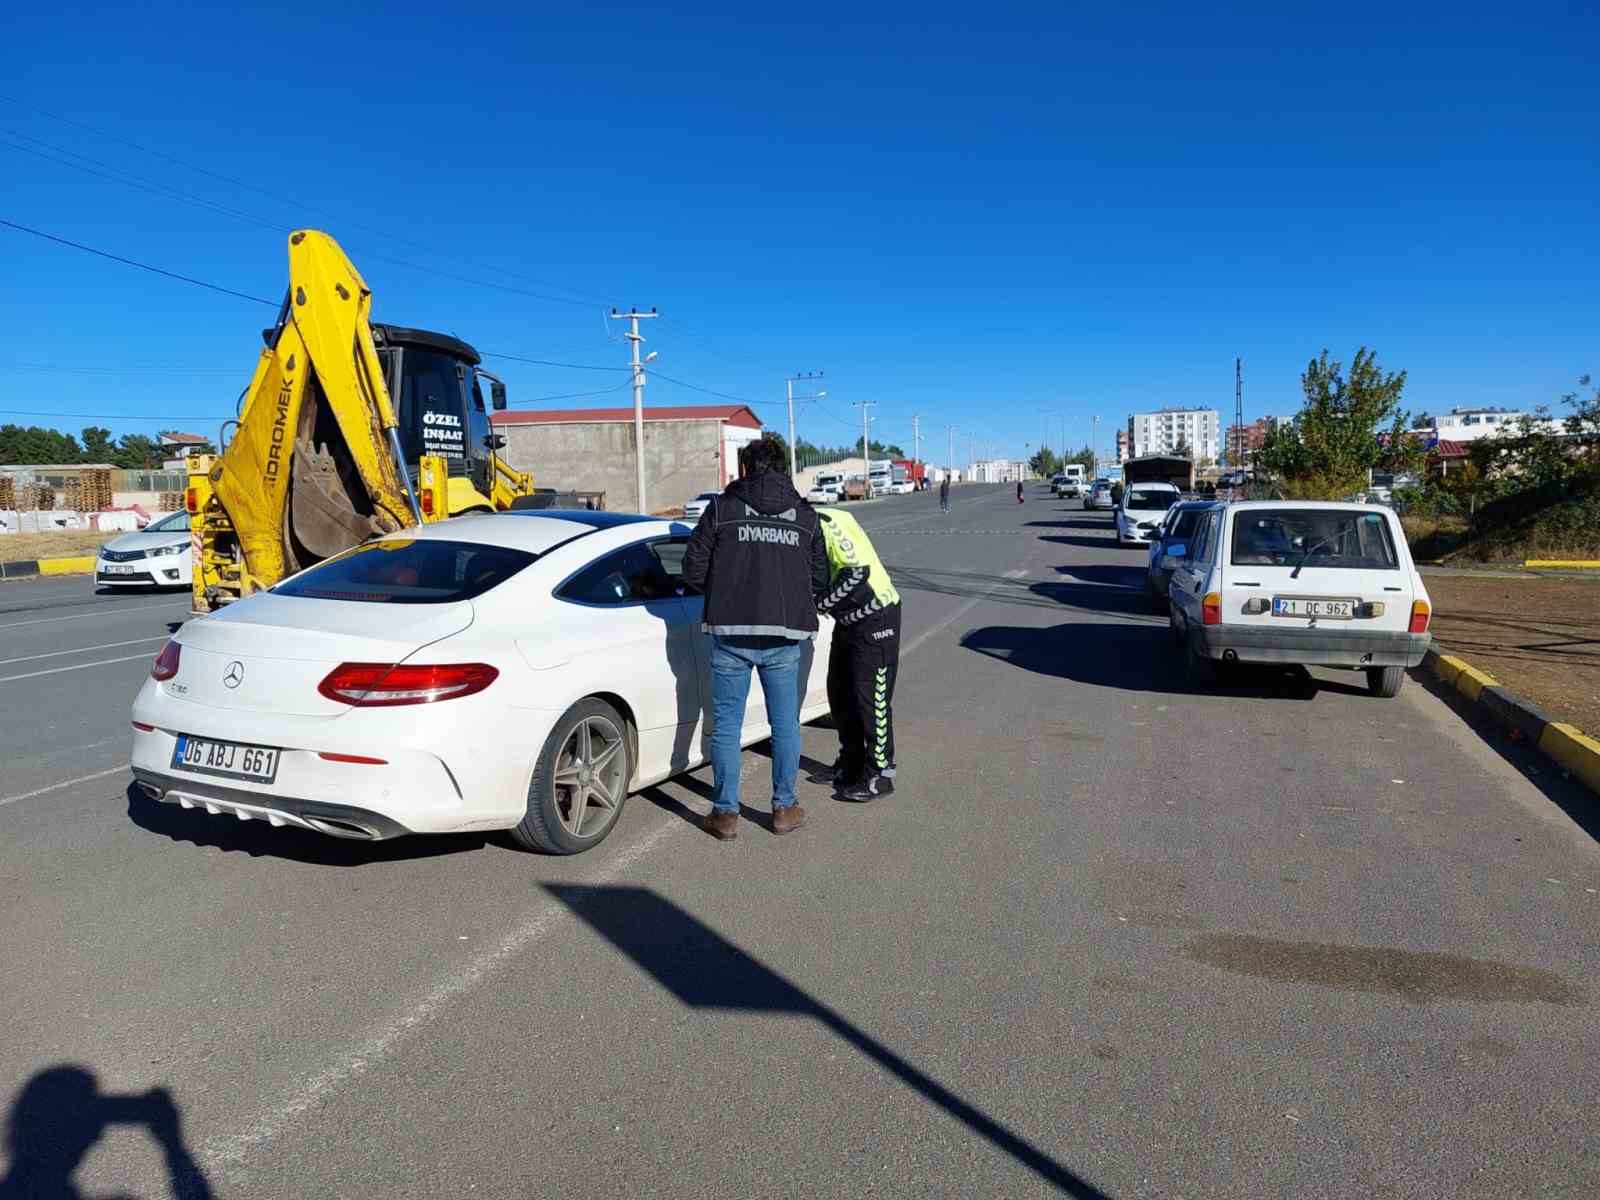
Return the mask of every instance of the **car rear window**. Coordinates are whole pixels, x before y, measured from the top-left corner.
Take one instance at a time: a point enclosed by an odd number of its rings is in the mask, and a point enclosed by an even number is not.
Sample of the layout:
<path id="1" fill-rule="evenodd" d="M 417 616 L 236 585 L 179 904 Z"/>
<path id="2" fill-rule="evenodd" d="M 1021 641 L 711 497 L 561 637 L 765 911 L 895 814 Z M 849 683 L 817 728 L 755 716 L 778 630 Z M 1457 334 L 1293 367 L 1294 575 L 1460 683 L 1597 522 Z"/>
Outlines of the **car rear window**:
<path id="1" fill-rule="evenodd" d="M 1147 489 L 1135 487 L 1128 491 L 1125 501 L 1125 508 L 1130 509 L 1164 511 L 1179 501 L 1179 495 L 1176 491 L 1165 489 Z"/>
<path id="2" fill-rule="evenodd" d="M 277 595 L 371 603 L 436 604 L 469 600 L 489 591 L 536 560 L 534 553 L 492 545 L 429 539 L 386 539 L 367 543 L 317 565 L 271 589 Z"/>
<path id="3" fill-rule="evenodd" d="M 1328 568 L 1397 569 L 1399 565 L 1396 550 L 1385 515 L 1374 512 L 1285 508 L 1281 509 L 1247 509 L 1235 513 L 1231 560 L 1234 565 L 1309 566 Z"/>

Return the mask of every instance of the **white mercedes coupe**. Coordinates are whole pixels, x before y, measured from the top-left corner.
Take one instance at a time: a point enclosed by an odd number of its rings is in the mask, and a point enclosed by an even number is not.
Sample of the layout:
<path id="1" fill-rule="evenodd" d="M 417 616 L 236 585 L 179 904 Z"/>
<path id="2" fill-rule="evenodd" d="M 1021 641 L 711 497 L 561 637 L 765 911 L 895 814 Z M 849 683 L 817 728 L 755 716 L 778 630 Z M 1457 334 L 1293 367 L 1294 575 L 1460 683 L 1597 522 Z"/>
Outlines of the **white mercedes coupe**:
<path id="1" fill-rule="evenodd" d="M 371 541 L 182 627 L 161 651 L 133 706 L 132 772 L 152 799 L 239 820 L 257 819 L 354 839 L 505 829 L 526 848 L 565 855 L 591 849 L 612 831 L 628 794 L 700 765 L 709 758 L 710 702 L 709 639 L 702 630 L 703 600 L 682 581 L 681 563 L 691 530 L 679 522 L 616 513 L 536 510 L 456 518 Z M 801 719 L 811 721 L 829 712 L 825 686 L 831 625 L 828 619 L 801 659 Z M 753 680 L 741 742 L 747 746 L 770 736 L 759 683 Z"/>

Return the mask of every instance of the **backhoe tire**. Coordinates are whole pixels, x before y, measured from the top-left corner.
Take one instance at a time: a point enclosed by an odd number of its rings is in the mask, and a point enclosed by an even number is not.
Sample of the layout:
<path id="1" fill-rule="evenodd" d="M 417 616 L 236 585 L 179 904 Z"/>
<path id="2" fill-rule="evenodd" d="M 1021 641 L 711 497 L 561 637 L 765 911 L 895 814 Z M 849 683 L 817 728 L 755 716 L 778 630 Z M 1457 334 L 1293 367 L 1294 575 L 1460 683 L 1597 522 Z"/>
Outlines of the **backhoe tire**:
<path id="1" fill-rule="evenodd" d="M 574 705 L 556 722 L 546 740 L 532 774 L 525 817 L 509 831 L 514 841 L 524 848 L 550 854 L 569 855 L 589 850 L 607 837 L 619 819 L 633 775 L 633 737 L 627 721 L 610 704 L 592 697 Z M 604 756 L 602 768 L 594 770 L 594 762 Z"/>
<path id="2" fill-rule="evenodd" d="M 1399 694 L 1405 678 L 1405 668 L 1398 666 L 1367 668 L 1366 673 L 1368 691 L 1372 696 L 1382 698 L 1393 698 Z"/>

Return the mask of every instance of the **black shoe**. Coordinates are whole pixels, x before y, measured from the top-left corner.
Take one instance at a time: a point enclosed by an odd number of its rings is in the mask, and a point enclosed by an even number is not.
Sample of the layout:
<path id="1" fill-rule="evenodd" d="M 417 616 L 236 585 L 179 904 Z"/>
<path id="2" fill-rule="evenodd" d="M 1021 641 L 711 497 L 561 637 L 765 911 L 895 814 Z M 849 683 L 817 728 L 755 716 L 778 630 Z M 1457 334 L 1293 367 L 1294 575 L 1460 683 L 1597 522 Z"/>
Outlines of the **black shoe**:
<path id="1" fill-rule="evenodd" d="M 861 770 L 848 768 L 843 759 L 838 759 L 831 767 L 818 769 L 809 778 L 813 784 L 831 783 L 836 789 L 851 785 L 860 779 Z"/>
<path id="2" fill-rule="evenodd" d="M 872 772 L 858 782 L 841 788 L 838 794 L 840 799 L 855 802 L 868 802 L 892 794 L 894 790 L 893 777 Z"/>

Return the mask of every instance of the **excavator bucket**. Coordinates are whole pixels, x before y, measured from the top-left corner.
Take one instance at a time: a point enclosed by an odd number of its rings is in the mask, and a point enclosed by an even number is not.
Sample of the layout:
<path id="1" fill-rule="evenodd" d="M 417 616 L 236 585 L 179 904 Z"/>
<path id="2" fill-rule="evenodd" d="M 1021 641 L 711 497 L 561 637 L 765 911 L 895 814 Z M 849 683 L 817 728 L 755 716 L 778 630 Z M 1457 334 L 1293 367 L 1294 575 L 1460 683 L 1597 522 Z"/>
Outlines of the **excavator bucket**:
<path id="1" fill-rule="evenodd" d="M 210 472 L 213 492 L 236 536 L 240 563 L 238 595 L 245 595 L 375 535 L 406 527 L 413 520 L 406 484 L 391 452 L 388 434 L 395 424 L 393 409 L 373 343 L 369 319 L 371 295 L 359 273 L 331 236 L 310 230 L 294 232 L 289 239 L 290 282 L 283 310 L 259 359 L 236 434 Z"/>

